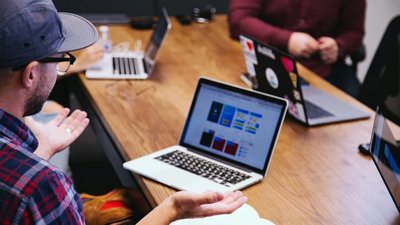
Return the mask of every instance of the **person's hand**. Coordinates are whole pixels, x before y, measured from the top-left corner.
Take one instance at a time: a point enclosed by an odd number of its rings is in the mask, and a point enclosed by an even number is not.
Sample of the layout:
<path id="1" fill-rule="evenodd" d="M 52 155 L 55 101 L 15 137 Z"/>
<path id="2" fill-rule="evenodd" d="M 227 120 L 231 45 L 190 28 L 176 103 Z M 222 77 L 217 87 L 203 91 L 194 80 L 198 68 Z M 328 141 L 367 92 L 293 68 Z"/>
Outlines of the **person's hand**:
<path id="1" fill-rule="evenodd" d="M 319 45 L 320 55 L 322 60 L 327 64 L 331 64 L 335 63 L 338 59 L 339 53 L 339 48 L 337 43 L 334 38 L 328 37 L 322 37 L 318 39 Z"/>
<path id="2" fill-rule="evenodd" d="M 151 225 L 155 224 L 160 225 L 168 225 L 172 222 L 179 219 L 203 217 L 231 213 L 243 205 L 247 201 L 247 197 L 243 196 L 242 192 L 238 191 L 232 192 L 228 192 L 223 194 L 216 192 L 208 192 L 200 194 L 183 191 L 179 191 L 170 196 L 137 223 L 137 225 Z"/>
<path id="3" fill-rule="evenodd" d="M 172 205 L 172 209 L 175 211 L 177 216 L 176 219 L 192 218 L 203 217 L 221 214 L 227 214 L 231 213 L 237 209 L 241 206 L 247 201 L 247 197 L 243 196 L 242 192 L 238 191 L 234 192 L 228 192 L 223 194 L 216 192 L 207 192 L 202 194 L 198 194 L 189 192 L 182 191 L 174 194 L 169 197 Z"/>
<path id="4" fill-rule="evenodd" d="M 70 68 L 69 67 L 68 74 L 77 73 L 81 72 L 91 67 L 102 59 L 104 55 L 104 48 L 98 43 L 96 43 L 82 50 L 78 56 L 77 56 L 76 60 L 73 65 L 72 64 Z"/>
<path id="5" fill-rule="evenodd" d="M 25 122 L 32 131 L 38 140 L 39 145 L 34 153 L 40 157 L 47 160 L 51 158 L 54 154 L 64 149 L 72 143 L 76 138 L 80 136 L 89 123 L 86 112 L 75 110 L 69 117 L 68 115 L 70 111 L 69 109 L 65 108 L 53 119 L 47 123 L 44 124 L 40 122 L 35 121 L 31 116 L 25 117 Z"/>
<path id="6" fill-rule="evenodd" d="M 289 39 L 288 46 L 288 51 L 292 54 L 297 57 L 309 58 L 315 53 L 319 51 L 319 46 L 318 41 L 313 38 L 313 37 L 306 33 L 298 32 L 293 32 L 290 37 Z"/>

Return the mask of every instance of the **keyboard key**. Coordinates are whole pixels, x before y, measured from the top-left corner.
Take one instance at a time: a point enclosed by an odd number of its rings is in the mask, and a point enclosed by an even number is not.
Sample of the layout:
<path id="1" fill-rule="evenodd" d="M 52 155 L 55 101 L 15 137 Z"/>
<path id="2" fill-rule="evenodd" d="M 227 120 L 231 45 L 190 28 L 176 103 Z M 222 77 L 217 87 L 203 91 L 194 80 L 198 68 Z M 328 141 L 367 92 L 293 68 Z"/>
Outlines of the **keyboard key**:
<path id="1" fill-rule="evenodd" d="M 136 75 L 142 73 L 139 64 L 140 66 L 140 64 L 139 60 L 143 60 L 141 59 L 129 57 L 113 57 L 112 59 L 113 73 L 119 75 Z"/>

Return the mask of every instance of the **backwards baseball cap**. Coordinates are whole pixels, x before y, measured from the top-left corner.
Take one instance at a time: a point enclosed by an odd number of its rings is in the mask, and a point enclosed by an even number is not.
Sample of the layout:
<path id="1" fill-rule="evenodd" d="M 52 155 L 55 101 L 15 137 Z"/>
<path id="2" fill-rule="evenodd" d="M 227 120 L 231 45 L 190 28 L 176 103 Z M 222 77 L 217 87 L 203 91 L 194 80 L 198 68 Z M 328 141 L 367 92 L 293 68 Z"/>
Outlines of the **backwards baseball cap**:
<path id="1" fill-rule="evenodd" d="M 98 35 L 95 26 L 87 20 L 77 15 L 69 13 L 58 13 L 52 1 L 53 0 L 2 0 L 0 10 L 0 68 L 4 68 L 21 66 L 35 60 L 39 60 L 49 56 L 55 53 L 67 52 L 82 49 L 92 44 L 97 41 Z"/>

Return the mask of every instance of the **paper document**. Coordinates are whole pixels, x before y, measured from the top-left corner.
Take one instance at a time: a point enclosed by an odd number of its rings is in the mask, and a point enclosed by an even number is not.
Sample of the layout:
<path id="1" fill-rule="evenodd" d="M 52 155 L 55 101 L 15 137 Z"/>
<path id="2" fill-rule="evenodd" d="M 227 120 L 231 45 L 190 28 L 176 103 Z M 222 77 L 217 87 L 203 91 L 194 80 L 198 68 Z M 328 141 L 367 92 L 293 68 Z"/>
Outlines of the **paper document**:
<path id="1" fill-rule="evenodd" d="M 237 210 L 231 214 L 220 215 L 207 217 L 203 218 L 190 219 L 186 219 L 178 220 L 169 225 L 275 225 L 272 222 L 262 218 L 260 218 L 258 214 L 254 208 L 247 204 L 245 204 Z"/>

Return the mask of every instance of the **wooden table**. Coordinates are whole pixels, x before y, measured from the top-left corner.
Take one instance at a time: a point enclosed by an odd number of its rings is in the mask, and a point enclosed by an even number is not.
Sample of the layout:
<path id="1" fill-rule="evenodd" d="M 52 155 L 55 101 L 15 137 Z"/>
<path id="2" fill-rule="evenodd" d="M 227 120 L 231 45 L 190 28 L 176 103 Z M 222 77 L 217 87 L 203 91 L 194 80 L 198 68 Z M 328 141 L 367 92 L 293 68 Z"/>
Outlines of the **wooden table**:
<path id="1" fill-rule="evenodd" d="M 286 117 L 268 173 L 264 181 L 244 190 L 249 199 L 248 203 L 254 207 L 262 217 L 266 218 L 277 224 L 399 224 L 400 220 L 398 212 L 371 158 L 361 155 L 356 148 L 360 143 L 369 142 L 374 113 L 364 106 L 307 70 L 300 66 L 299 71 L 306 80 L 371 113 L 370 119 L 309 128 Z M 79 82 L 104 129 L 124 162 L 177 143 L 189 108 L 198 77 L 202 75 L 238 85 L 245 86 L 238 76 L 245 68 L 240 43 L 229 38 L 226 16 L 217 16 L 215 21 L 209 24 L 194 24 L 187 26 L 180 25 L 173 17 L 171 31 L 162 49 L 154 74 L 147 80 L 140 81 L 114 80 L 87 80 L 81 73 Z M 148 179 L 134 175 L 151 205 L 155 206 L 175 190 Z M 151 31 L 137 31 L 124 26 L 111 26 L 110 31 L 114 44 L 120 41 L 128 41 L 134 44 L 135 38 L 139 38 L 146 43 Z"/>

